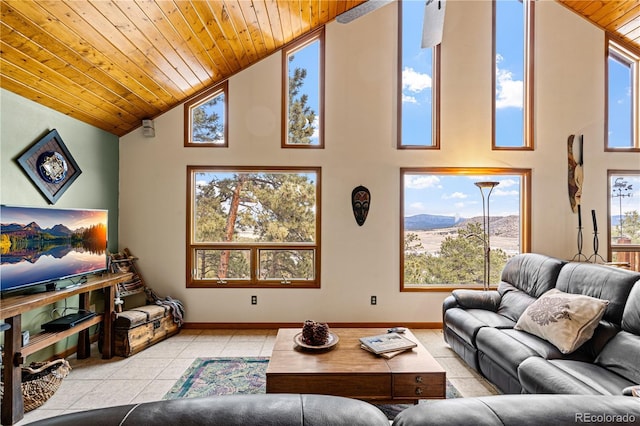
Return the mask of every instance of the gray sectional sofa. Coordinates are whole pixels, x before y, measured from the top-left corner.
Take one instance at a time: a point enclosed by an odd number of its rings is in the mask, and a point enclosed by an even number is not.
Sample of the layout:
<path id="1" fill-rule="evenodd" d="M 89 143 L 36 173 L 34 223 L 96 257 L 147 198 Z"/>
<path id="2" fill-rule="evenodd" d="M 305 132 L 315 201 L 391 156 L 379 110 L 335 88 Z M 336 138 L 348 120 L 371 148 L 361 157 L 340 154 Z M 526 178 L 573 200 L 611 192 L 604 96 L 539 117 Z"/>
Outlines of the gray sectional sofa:
<path id="1" fill-rule="evenodd" d="M 287 394 L 257 394 L 253 395 L 229 395 L 150 402 L 76 412 L 41 420 L 30 424 L 34 426 L 111 426 L 142 425 L 146 426 L 167 425 L 194 426 L 198 425 L 217 426 L 359 426 L 390 426 L 444 426 L 448 425 L 481 426 L 536 426 L 552 424 L 558 426 L 588 423 L 593 425 L 636 424 L 640 421 L 640 398 L 620 396 L 566 395 L 504 395 L 476 398 L 461 398 L 428 402 L 408 408 L 399 413 L 392 422 L 375 406 L 362 401 L 335 396 Z"/>
<path id="2" fill-rule="evenodd" d="M 443 330 L 446 341 L 468 364 L 497 386 L 500 391 L 507 394 L 534 393 L 621 395 L 624 388 L 640 383 L 640 273 L 602 265 L 566 261 L 539 254 L 521 254 L 509 260 L 501 275 L 501 280 L 496 291 L 455 290 L 443 303 Z M 530 318 L 539 319 L 543 294 L 545 302 L 554 303 L 559 297 L 586 298 L 589 303 L 606 301 L 600 316 L 593 316 L 592 321 L 594 332 L 586 332 L 587 326 L 581 324 L 579 330 L 588 337 L 584 343 L 577 338 L 575 349 L 560 351 L 557 341 L 534 333 L 529 329 L 517 329 Z M 552 326 L 563 324 L 560 318 L 548 317 L 539 323 Z M 570 310 L 559 315 L 576 318 L 579 314 Z"/>

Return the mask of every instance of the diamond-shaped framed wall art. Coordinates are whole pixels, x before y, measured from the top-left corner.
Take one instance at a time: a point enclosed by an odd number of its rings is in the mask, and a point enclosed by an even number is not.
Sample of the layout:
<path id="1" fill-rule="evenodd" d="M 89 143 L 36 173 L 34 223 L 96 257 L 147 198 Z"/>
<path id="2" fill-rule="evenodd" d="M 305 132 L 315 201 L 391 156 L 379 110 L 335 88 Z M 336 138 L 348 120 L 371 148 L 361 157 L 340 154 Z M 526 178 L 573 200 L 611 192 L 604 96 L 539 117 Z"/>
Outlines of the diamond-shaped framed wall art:
<path id="1" fill-rule="evenodd" d="M 51 204 L 55 203 L 77 178 L 82 172 L 64 143 L 57 130 L 53 129 L 19 157 L 17 161 L 33 182 Z"/>

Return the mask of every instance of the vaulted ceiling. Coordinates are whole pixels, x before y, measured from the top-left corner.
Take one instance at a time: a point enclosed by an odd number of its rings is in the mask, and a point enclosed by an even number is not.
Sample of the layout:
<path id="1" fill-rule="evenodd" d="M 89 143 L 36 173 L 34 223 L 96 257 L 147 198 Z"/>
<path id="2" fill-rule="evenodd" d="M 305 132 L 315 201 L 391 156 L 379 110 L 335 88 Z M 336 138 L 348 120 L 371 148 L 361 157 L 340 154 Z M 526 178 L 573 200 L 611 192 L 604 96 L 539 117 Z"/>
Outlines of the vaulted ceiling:
<path id="1" fill-rule="evenodd" d="M 143 118 L 152 118 L 178 105 L 199 92 L 264 58 L 296 38 L 332 20 L 338 15 L 357 6 L 366 0 L 232 0 L 214 1 L 192 0 L 110 0 L 90 1 L 68 0 L 1 0 L 0 87 L 119 136 L 139 127 Z M 611 1 L 557 0 L 602 28 L 616 34 L 640 49 L 640 0 Z"/>

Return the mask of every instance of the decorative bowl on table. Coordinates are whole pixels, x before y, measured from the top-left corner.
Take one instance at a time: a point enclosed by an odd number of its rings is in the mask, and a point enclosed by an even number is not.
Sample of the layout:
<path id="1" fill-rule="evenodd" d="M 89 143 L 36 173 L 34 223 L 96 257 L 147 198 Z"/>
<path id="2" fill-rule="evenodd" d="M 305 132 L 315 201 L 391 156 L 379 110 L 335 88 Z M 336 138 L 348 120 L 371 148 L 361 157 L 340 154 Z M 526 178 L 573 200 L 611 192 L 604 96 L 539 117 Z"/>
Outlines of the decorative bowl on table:
<path id="1" fill-rule="evenodd" d="M 338 343 L 339 339 L 337 335 L 329 331 L 329 326 L 325 323 L 321 323 L 309 320 L 306 320 L 304 324 L 301 332 L 296 334 L 294 337 L 295 344 L 303 348 L 313 350 L 325 350 L 333 347 Z"/>

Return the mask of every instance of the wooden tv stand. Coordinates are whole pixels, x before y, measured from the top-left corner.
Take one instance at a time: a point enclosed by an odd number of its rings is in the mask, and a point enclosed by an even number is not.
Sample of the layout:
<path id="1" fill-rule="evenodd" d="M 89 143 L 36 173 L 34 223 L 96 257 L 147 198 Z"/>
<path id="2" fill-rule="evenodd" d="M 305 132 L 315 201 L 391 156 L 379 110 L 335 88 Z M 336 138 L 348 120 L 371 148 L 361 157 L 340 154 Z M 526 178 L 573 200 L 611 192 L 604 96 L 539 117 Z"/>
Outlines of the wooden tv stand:
<path id="1" fill-rule="evenodd" d="M 132 273 L 105 274 L 91 277 L 85 283 L 69 288 L 41 293 L 5 297 L 0 300 L 0 318 L 11 327 L 4 332 L 4 350 L 2 364 L 3 371 L 4 393 L 2 400 L 0 419 L 3 425 L 11 425 L 24 418 L 24 408 L 21 387 L 21 366 L 28 356 L 71 335 L 78 333 L 77 355 L 80 360 L 90 356 L 90 344 L 89 327 L 102 322 L 104 333 L 104 341 L 102 347 L 102 358 L 107 359 L 112 357 L 113 345 L 112 314 L 115 310 L 114 305 L 115 285 L 131 279 Z M 55 332 L 42 332 L 31 336 L 28 345 L 22 346 L 22 330 L 21 317 L 23 313 L 46 306 L 79 294 L 79 308 L 89 310 L 90 292 L 104 289 L 104 312 L 69 329 Z"/>

